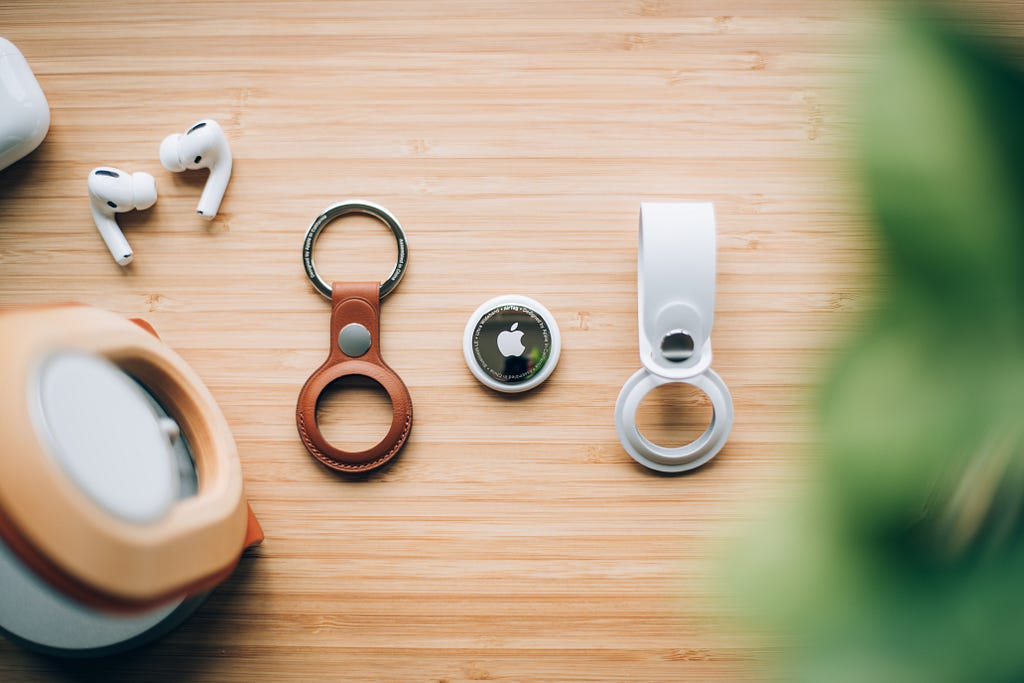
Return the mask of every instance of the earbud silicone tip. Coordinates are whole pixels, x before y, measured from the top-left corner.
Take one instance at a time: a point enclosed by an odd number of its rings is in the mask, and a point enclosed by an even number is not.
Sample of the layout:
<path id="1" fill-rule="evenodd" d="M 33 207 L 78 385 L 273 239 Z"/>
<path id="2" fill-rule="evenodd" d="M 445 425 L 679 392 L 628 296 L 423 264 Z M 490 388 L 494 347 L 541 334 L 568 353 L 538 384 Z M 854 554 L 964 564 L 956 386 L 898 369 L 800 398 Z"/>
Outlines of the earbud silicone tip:
<path id="1" fill-rule="evenodd" d="M 179 172 L 185 170 L 185 164 L 180 160 L 179 153 L 180 146 L 179 141 L 182 136 L 181 134 L 171 134 L 164 138 L 160 145 L 159 155 L 161 163 L 165 169 L 175 172 Z"/>
<path id="2" fill-rule="evenodd" d="M 150 208 L 155 202 L 157 198 L 157 192 L 155 184 L 155 180 L 153 176 L 144 172 L 135 172 L 132 176 L 133 199 L 135 204 L 135 208 L 142 210 Z"/>

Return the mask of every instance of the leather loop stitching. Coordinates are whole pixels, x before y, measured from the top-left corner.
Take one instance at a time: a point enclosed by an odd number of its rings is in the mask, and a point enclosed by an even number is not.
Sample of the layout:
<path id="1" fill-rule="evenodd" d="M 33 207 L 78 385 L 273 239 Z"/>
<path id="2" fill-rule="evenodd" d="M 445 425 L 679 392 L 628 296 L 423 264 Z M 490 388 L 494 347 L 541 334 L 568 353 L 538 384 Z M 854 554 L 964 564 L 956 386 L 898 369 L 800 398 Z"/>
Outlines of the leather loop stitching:
<path id="1" fill-rule="evenodd" d="M 339 461 L 323 453 L 315 444 L 310 437 L 302 413 L 298 413 L 298 424 L 301 437 L 308 451 L 324 464 L 331 468 L 339 471 L 354 472 L 359 472 L 374 468 L 390 460 L 405 443 L 411 428 L 411 411 L 406 411 L 403 429 L 390 449 L 377 459 L 367 463 L 355 464 Z M 317 425 L 317 433 L 319 429 Z"/>

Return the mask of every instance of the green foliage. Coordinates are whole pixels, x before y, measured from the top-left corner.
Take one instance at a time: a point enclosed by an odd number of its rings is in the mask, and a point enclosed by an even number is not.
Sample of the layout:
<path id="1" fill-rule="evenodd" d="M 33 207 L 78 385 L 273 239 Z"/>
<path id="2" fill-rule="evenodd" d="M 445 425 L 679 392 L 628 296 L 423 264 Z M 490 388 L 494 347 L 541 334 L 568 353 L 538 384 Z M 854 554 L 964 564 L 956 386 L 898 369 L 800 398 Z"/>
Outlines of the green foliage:
<path id="1" fill-rule="evenodd" d="M 881 238 L 887 286 L 863 331 L 851 339 L 827 385 L 823 403 L 823 458 L 802 499 L 753 535 L 735 563 L 744 601 L 768 632 L 785 639 L 786 678 L 807 681 L 1024 681 L 1024 648 L 1019 644 L 1024 616 L 1024 76 L 1006 57 L 951 24 L 917 14 L 895 24 L 868 89 L 863 134 L 864 174 Z"/>

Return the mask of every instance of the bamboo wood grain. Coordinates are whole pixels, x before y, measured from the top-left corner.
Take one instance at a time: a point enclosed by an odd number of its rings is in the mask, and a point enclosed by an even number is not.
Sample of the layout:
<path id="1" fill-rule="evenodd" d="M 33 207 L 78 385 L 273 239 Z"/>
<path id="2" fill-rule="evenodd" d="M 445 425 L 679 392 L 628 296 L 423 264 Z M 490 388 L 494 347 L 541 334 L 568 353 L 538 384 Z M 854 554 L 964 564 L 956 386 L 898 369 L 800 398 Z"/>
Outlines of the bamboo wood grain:
<path id="1" fill-rule="evenodd" d="M 0 681 L 98 678 L 103 680 L 614 681 L 740 680 L 758 677 L 762 650 L 734 624 L 718 578 L 720 546 L 742 522 L 799 481 L 799 463 L 814 456 L 812 393 L 829 351 L 872 290 L 873 243 L 858 211 L 850 132 L 855 115 L 841 96 L 862 70 L 860 33 L 878 20 L 860 3 L 801 0 L 496 2 L 28 2 L 9 0 L 0 7 L 0 32 L 22 49 L 52 104 L 52 127 L 40 149 L 0 175 L 0 305 L 78 300 L 147 319 L 204 379 L 234 428 L 250 499 L 267 537 L 195 617 L 157 645 L 118 659 L 68 665 L 41 659 L 0 641 Z M 714 201 L 718 212 L 719 270 L 714 366 L 732 388 L 737 417 L 730 443 L 714 463 L 685 478 L 656 477 L 633 464 L 617 442 L 611 414 L 619 387 L 637 367 L 635 250 L 639 202 L 656 199 Z M 345 482 L 315 463 L 297 438 L 292 411 L 302 382 L 327 354 L 329 307 L 304 278 L 299 252 L 305 227 L 328 204 L 355 196 L 382 203 L 404 222 L 410 245 L 409 274 L 382 306 L 382 353 L 411 388 L 416 414 L 410 442 L 393 467 L 365 482 Z M 463 364 L 460 343 L 465 318 L 484 299 L 507 291 L 536 297 L 555 313 L 565 342 L 561 364 L 546 385 L 523 397 L 500 396 L 477 385 Z M 231 141 L 236 169 L 220 214 L 210 225 L 194 215 L 204 174 L 170 174 L 158 165 L 158 142 L 206 115 L 221 121 Z M 84 184 L 88 169 L 103 163 L 155 175 L 160 197 L 153 209 L 119 218 L 137 257 L 129 269 L 115 266 L 91 223 Z M 386 231 L 354 219 L 327 230 L 316 255 L 327 276 L 377 280 L 387 273 L 394 250 Z M 372 440 L 388 408 L 367 389 L 332 404 L 351 418 L 339 438 Z M 643 415 L 653 436 L 670 437 L 690 399 L 668 392 Z"/>

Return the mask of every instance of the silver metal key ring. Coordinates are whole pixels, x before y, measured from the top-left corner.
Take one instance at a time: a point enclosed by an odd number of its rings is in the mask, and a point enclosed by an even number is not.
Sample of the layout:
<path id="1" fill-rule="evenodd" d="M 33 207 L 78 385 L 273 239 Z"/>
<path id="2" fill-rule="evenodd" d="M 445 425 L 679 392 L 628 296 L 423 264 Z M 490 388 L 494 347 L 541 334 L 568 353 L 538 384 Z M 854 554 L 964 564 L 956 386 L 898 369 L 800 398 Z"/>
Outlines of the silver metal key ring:
<path id="1" fill-rule="evenodd" d="M 332 296 L 332 287 L 317 273 L 312 254 L 316 242 L 324 228 L 333 221 L 348 214 L 363 214 L 377 219 L 386 225 L 392 232 L 396 239 L 398 250 L 397 262 L 389 277 L 381 283 L 379 295 L 382 299 L 394 290 L 404 275 L 407 261 L 407 244 L 404 232 L 396 217 L 382 206 L 366 201 L 354 200 L 336 204 L 328 208 L 316 218 L 310 226 L 305 236 L 302 252 L 303 265 L 307 276 L 319 293 L 328 299 Z"/>

